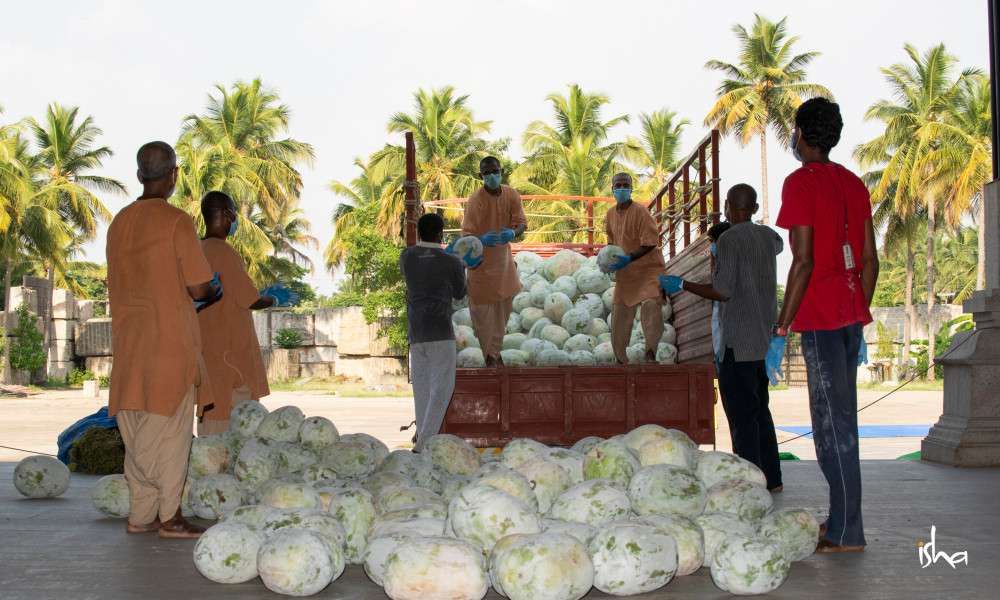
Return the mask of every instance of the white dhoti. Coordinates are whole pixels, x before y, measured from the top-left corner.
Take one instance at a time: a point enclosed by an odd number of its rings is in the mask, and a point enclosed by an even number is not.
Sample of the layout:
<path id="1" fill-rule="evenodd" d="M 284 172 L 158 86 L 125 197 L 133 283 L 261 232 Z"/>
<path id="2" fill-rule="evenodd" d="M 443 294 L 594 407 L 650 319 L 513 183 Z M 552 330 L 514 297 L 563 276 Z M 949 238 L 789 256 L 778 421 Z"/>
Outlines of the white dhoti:
<path id="1" fill-rule="evenodd" d="M 456 344 L 454 340 L 445 340 L 432 342 L 410 344 L 410 373 L 414 397 L 417 443 L 415 449 L 419 451 L 430 437 L 438 433 L 442 425 L 455 385 L 456 361 Z"/>

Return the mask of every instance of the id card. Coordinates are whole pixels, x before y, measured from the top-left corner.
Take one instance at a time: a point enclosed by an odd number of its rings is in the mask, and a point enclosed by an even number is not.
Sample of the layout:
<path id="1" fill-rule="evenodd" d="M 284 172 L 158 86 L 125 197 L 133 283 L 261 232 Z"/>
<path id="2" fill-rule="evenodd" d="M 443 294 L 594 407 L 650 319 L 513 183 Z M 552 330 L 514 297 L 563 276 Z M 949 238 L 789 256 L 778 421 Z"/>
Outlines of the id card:
<path id="1" fill-rule="evenodd" d="M 845 243 L 842 247 L 843 255 L 846 270 L 851 270 L 855 269 L 855 263 L 853 255 L 852 249 L 849 243 Z"/>

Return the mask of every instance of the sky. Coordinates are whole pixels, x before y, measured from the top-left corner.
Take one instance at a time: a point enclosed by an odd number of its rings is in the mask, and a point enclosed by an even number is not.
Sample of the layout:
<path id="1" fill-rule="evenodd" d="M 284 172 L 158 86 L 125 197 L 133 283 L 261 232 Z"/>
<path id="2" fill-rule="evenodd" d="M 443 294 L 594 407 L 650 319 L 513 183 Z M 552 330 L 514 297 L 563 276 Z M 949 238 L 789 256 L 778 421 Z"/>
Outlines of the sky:
<path id="1" fill-rule="evenodd" d="M 116 152 L 102 172 L 127 183 L 129 197 L 103 197 L 113 213 L 141 192 L 135 177 L 134 153 L 142 143 L 155 139 L 175 142 L 184 116 L 202 111 L 214 86 L 260 77 L 291 109 L 290 136 L 314 145 L 317 160 L 302 169 L 304 183 L 301 204 L 320 244 L 310 282 L 325 294 L 335 289 L 334 277 L 322 267 L 322 248 L 332 236 L 330 217 L 338 200 L 326 187 L 331 180 L 348 181 L 357 174 L 352 162 L 389 143 L 402 144 L 402 136 L 385 132 L 391 113 L 411 110 L 414 90 L 451 85 L 467 96 L 476 120 L 492 120 L 491 138 L 510 137 L 512 156 L 521 157 L 520 137 L 530 121 L 552 118 L 546 96 L 572 83 L 610 96 L 606 117 L 668 108 L 691 121 L 682 145 L 689 149 L 709 131 L 702 121 L 714 100 L 720 74 L 703 68 L 709 58 L 736 62 L 737 43 L 730 30 L 736 22 L 750 28 L 755 12 L 774 20 L 787 16 L 789 32 L 800 37 L 795 50 L 822 52 L 809 69 L 809 80 L 828 86 L 840 104 L 845 123 L 843 138 L 831 157 L 855 169 L 850 149 L 880 132 L 877 124 L 863 122 L 868 105 L 890 94 L 879 67 L 906 60 L 904 42 L 923 50 L 942 41 L 964 66 L 988 67 L 986 2 L 971 0 L 884 0 L 712 2 L 699 1 L 454 1 L 436 0 L 340 2 L 187 1 L 153 2 L 118 0 L 78 2 L 11 2 L 3 11 L 7 26 L 0 41 L 0 120 L 8 122 L 27 117 L 41 118 L 49 102 L 78 106 L 105 132 L 99 141 Z M 726 138 L 720 151 L 722 190 L 743 181 L 761 190 L 759 143 L 743 147 Z M 779 210 L 781 181 L 797 166 L 787 150 L 771 139 L 767 149 L 772 220 Z M 86 249 L 87 260 L 104 261 L 104 229 Z M 611 133 L 614 140 L 639 132 L 635 118 Z M 782 275 L 790 262 L 788 250 L 778 260 Z"/>

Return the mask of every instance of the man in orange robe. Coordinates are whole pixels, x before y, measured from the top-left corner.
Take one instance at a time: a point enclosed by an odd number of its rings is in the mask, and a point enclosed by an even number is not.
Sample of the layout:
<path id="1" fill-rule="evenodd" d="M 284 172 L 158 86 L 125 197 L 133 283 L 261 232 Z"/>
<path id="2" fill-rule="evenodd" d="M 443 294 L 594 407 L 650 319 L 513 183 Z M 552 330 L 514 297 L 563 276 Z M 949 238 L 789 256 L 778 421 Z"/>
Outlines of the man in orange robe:
<path id="1" fill-rule="evenodd" d="M 487 157 L 480 162 L 480 172 L 484 185 L 470 196 L 466 205 L 461 234 L 477 236 L 484 245 L 483 260 L 479 267 L 468 272 L 468 288 L 472 323 L 488 367 L 503 366 L 500 353 L 508 319 L 512 310 L 513 297 L 522 289 L 509 243 L 525 232 L 527 223 L 519 193 L 511 187 L 501 184 L 502 174 L 501 164 L 496 157 Z"/>

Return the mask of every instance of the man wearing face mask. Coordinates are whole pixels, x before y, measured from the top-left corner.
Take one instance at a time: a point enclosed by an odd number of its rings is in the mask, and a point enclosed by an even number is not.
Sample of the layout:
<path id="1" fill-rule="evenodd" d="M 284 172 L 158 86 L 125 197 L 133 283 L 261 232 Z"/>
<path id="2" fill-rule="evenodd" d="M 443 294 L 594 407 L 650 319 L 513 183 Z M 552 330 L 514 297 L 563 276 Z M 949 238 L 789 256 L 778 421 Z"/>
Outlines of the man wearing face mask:
<path id="1" fill-rule="evenodd" d="M 776 256 L 782 251 L 783 243 L 779 235 L 768 227 L 750 221 L 758 208 L 755 189 L 745 184 L 738 184 L 728 191 L 725 204 L 726 217 L 732 226 L 717 241 L 717 264 L 711 284 L 698 284 L 673 275 L 660 277 L 662 289 L 669 294 L 677 294 L 683 290 L 720 303 L 719 386 L 730 430 L 733 449 L 736 454 L 760 467 L 766 477 L 767 488 L 772 491 L 783 490 L 775 429 L 769 407 L 768 380 L 766 362 L 771 340 L 770 330 L 777 312 L 776 293 Z"/>
<path id="2" fill-rule="evenodd" d="M 201 211 L 205 224 L 205 237 L 201 243 L 205 257 L 224 285 L 226 293 L 219 301 L 209 304 L 198 312 L 205 362 L 213 389 L 214 403 L 206 407 L 198 423 L 198 436 L 223 433 L 228 430 L 231 407 L 240 401 L 260 399 L 270 393 L 265 371 L 250 311 L 288 304 L 294 301 L 294 294 L 279 284 L 259 292 L 248 275 L 243 260 L 227 241 L 237 230 L 239 221 L 235 204 L 229 196 L 220 191 L 210 191 L 201 200 Z"/>
<path id="3" fill-rule="evenodd" d="M 108 415 L 115 416 L 126 450 L 124 473 L 131 494 L 127 533 L 157 532 L 162 538 L 196 538 L 205 530 L 184 520 L 179 506 L 186 475 L 192 436 L 192 420 L 195 404 L 200 408 L 212 403 L 212 395 L 202 359 L 202 343 L 193 301 L 207 301 L 220 296 L 221 288 L 213 282 L 213 272 L 203 253 L 191 217 L 167 202 L 175 187 L 178 172 L 174 150 L 164 142 L 150 142 L 139 148 L 137 177 L 143 186 L 143 195 L 116 214 L 107 233 L 107 279 L 111 311 L 114 316 L 112 331 L 113 361 Z"/>
<path id="4" fill-rule="evenodd" d="M 481 266 L 468 272 L 468 291 L 472 323 L 488 367 L 503 366 L 500 353 L 508 319 L 512 310 L 513 297 L 522 290 L 509 243 L 524 233 L 527 224 L 520 195 L 516 190 L 501 183 L 502 173 L 500 161 L 492 156 L 481 159 L 480 174 L 484 185 L 471 195 L 466 204 L 461 235 L 475 235 L 483 242 L 484 252 Z"/>
<path id="5" fill-rule="evenodd" d="M 655 353 L 663 333 L 662 306 L 661 295 L 656 278 L 666 270 L 660 246 L 660 236 L 655 222 L 647 207 L 632 202 L 632 177 L 626 172 L 614 174 L 611 190 L 617 204 L 608 210 L 605 223 L 608 243 L 622 248 L 627 253 L 608 269 L 615 274 L 616 280 L 612 311 L 611 326 L 612 345 L 617 361 L 622 364 L 628 363 L 626 350 L 630 340 L 634 318 L 638 309 L 645 340 L 645 362 L 655 362 Z"/>
<path id="6" fill-rule="evenodd" d="M 774 329 L 774 345 L 783 348 L 789 328 L 800 333 L 806 367 L 815 446 L 818 462 L 831 490 L 828 520 L 821 526 L 818 552 L 863 552 L 865 544 L 861 511 L 861 479 L 858 442 L 856 372 L 859 365 L 868 360 L 862 327 L 872 321 L 870 307 L 879 271 L 869 192 L 861 180 L 844 167 L 830 160 L 829 153 L 839 142 L 843 124 L 838 105 L 821 97 L 805 101 L 797 110 L 792 140 L 792 152 L 803 165 L 785 179 L 777 225 L 788 230 L 793 255 L 783 306 Z"/>

